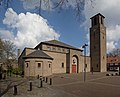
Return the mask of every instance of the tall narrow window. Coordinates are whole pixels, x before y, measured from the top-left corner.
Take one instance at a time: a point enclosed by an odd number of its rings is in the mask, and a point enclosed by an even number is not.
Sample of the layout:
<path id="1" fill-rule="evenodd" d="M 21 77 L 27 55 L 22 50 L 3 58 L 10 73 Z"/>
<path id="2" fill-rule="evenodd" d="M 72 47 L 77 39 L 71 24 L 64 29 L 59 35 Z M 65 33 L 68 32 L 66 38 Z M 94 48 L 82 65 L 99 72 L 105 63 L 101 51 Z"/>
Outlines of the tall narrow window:
<path id="1" fill-rule="evenodd" d="M 97 18 L 95 16 L 94 21 L 94 25 L 97 25 Z"/>
<path id="2" fill-rule="evenodd" d="M 49 64 L 49 69 L 51 66 L 51 64 Z"/>
<path id="3" fill-rule="evenodd" d="M 26 63 L 26 68 L 28 68 L 28 63 Z"/>
<path id="4" fill-rule="evenodd" d="M 98 65 L 97 63 L 97 67 L 98 69 Z"/>
<path id="5" fill-rule="evenodd" d="M 38 68 L 42 67 L 41 66 L 41 63 L 38 63 Z"/>
<path id="6" fill-rule="evenodd" d="M 64 68 L 64 63 L 62 63 L 62 68 Z"/>

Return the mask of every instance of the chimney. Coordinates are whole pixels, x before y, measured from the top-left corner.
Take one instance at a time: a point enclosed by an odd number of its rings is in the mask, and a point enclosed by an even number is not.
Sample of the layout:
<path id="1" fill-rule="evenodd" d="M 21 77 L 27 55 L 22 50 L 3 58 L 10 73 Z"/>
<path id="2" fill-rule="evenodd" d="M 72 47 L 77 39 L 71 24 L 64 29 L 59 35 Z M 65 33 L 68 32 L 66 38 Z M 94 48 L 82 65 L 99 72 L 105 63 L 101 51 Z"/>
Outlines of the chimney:
<path id="1" fill-rule="evenodd" d="M 18 59 L 20 55 L 20 49 L 18 49 Z"/>

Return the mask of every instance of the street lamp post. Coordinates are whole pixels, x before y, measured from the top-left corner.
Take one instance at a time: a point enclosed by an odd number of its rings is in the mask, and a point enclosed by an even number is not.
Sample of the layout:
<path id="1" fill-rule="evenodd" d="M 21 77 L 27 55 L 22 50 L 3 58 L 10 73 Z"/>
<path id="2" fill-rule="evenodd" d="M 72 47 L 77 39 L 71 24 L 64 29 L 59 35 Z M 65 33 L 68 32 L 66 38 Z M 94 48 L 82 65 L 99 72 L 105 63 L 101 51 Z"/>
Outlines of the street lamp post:
<path id="1" fill-rule="evenodd" d="M 81 47 L 84 49 L 84 83 L 86 80 L 86 66 L 87 68 L 86 59 L 86 46 L 87 46 L 89 45 L 85 44 Z"/>

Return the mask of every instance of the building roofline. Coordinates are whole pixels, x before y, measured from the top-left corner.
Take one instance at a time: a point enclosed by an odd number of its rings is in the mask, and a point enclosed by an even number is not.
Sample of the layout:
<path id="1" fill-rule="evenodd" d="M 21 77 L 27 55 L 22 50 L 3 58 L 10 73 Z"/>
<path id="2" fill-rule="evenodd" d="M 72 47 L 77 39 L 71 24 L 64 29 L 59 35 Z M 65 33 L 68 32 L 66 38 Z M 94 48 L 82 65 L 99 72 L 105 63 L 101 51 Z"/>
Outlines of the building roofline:
<path id="1" fill-rule="evenodd" d="M 18 60 L 26 49 L 36 50 L 33 48 L 25 47 L 22 52 L 18 58 Z"/>
<path id="2" fill-rule="evenodd" d="M 26 56 L 23 57 L 24 59 L 29 58 L 36 58 L 49 59 L 53 60 L 53 58 L 45 53 L 41 50 L 37 50 L 31 53 Z"/>
<path id="3" fill-rule="evenodd" d="M 28 57 L 24 56 L 23 59 L 28 59 L 37 58 L 44 59 L 48 59 L 53 60 L 53 58 L 49 58 L 41 57 Z"/>
<path id="4" fill-rule="evenodd" d="M 49 45 L 61 47 L 71 49 L 82 51 L 81 49 L 69 47 L 62 46 L 55 44 L 57 45 L 53 44 L 52 44 L 41 42 L 41 44 L 48 44 Z"/>
<path id="5" fill-rule="evenodd" d="M 100 13 L 99 13 L 95 15 L 90 18 L 91 19 L 99 15 L 103 17 L 104 19 L 105 17 Z"/>
<path id="6" fill-rule="evenodd" d="M 82 52 L 82 50 L 74 47 L 68 44 L 64 43 L 65 44 L 71 46 L 71 47 L 59 45 L 50 43 L 42 42 L 38 44 L 34 49 L 35 49 L 42 44 L 45 44 L 55 46 L 66 48 L 71 49 L 78 50 Z M 59 41 L 62 43 L 64 42 Z"/>

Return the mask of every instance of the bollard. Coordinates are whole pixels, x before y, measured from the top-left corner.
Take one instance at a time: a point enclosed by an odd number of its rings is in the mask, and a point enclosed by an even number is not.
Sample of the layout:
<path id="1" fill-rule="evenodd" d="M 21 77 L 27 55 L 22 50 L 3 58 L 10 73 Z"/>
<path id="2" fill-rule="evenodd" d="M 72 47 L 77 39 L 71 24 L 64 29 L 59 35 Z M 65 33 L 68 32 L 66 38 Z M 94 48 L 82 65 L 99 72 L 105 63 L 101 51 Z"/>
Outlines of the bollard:
<path id="1" fill-rule="evenodd" d="M 43 83 L 42 80 L 40 80 L 41 84 L 40 88 L 41 87 L 43 87 Z"/>
<path id="2" fill-rule="evenodd" d="M 32 91 L 32 82 L 30 82 L 30 87 L 29 91 Z"/>
<path id="3" fill-rule="evenodd" d="M 48 82 L 48 78 L 46 76 L 46 84 Z"/>
<path id="4" fill-rule="evenodd" d="M 12 95 L 17 95 L 17 85 L 14 85 L 14 94 Z"/>
<path id="5" fill-rule="evenodd" d="M 50 85 L 52 85 L 52 78 L 50 78 Z"/>
<path id="6" fill-rule="evenodd" d="M 38 88 L 39 88 L 43 87 L 43 84 L 42 79 L 39 79 L 39 83 Z"/>

